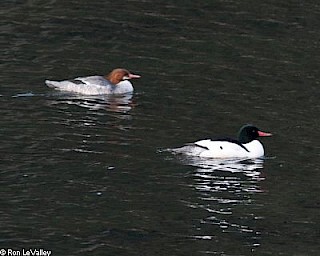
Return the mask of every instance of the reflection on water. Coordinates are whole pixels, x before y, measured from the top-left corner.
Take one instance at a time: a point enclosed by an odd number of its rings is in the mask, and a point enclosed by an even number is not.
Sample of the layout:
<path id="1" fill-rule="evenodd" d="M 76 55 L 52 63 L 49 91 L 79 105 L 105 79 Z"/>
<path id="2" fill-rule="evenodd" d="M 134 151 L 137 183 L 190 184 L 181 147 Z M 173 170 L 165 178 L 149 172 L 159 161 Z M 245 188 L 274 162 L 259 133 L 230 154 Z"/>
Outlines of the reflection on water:
<path id="1" fill-rule="evenodd" d="M 11 104 L 7 109 L 12 109 L 16 108 L 15 116 L 29 108 L 33 108 L 28 113 L 23 115 L 19 118 L 15 118 L 11 115 L 3 115 L 2 121 L 6 122 L 7 126 L 24 127 L 23 133 L 15 133 L 13 129 L 12 136 L 8 135 L 9 128 L 5 129 L 6 139 L 2 141 L 2 148 L 11 148 L 12 142 L 19 144 L 19 148 L 7 151 L 19 155 L 23 152 L 26 157 L 30 157 L 33 159 L 27 162 L 36 162 L 32 157 L 40 157 L 47 154 L 46 162 L 53 161 L 62 163 L 66 160 L 81 161 L 81 158 L 88 158 L 97 165 L 106 166 L 105 162 L 108 157 L 112 157 L 116 154 L 118 158 L 127 157 L 127 150 L 123 150 L 134 138 L 128 132 L 132 127 L 132 116 L 130 112 L 135 106 L 132 94 L 122 95 L 109 95 L 87 96 L 56 91 L 50 91 L 44 93 L 22 92 L 3 97 L 6 102 L 10 100 Z M 39 127 L 42 127 L 39 133 Z"/>
<path id="2" fill-rule="evenodd" d="M 60 93 L 56 99 L 52 101 L 52 104 L 65 104 L 74 105 L 85 108 L 95 111 L 100 110 L 104 110 L 121 113 L 126 113 L 130 111 L 135 105 L 132 99 L 133 94 L 115 95 L 100 95 L 88 96 L 73 94 L 74 95 Z"/>
<path id="3" fill-rule="evenodd" d="M 220 171 L 225 172 L 236 173 L 240 172 L 249 177 L 254 177 L 259 180 L 260 171 L 259 170 L 263 168 L 264 158 L 248 159 L 225 159 L 203 158 L 198 157 L 182 156 L 180 154 L 178 160 L 184 164 L 202 168 L 198 170 L 203 170 L 211 173 L 215 171 Z"/>
<path id="4" fill-rule="evenodd" d="M 262 172 L 263 169 L 264 159 L 230 159 L 224 160 L 208 159 L 204 159 L 197 157 L 185 157 L 178 159 L 184 164 L 198 167 L 190 174 L 194 184 L 190 185 L 197 195 L 196 200 L 184 202 L 188 208 L 201 210 L 202 214 L 198 221 L 197 228 L 201 235 L 194 236 L 195 239 L 214 239 L 216 232 L 237 234 L 244 237 L 246 244 L 254 248 L 260 245 L 259 241 L 261 233 L 255 226 L 255 222 L 264 218 L 254 213 L 254 208 L 258 207 L 254 199 L 255 194 L 264 192 L 260 184 L 265 178 Z"/>
<path id="5" fill-rule="evenodd" d="M 56 92 L 49 95 L 45 95 L 35 94 L 32 92 L 27 92 L 25 93 L 18 93 L 12 96 L 14 98 L 28 97 L 45 96 L 49 96 L 55 98 L 51 101 L 52 105 L 59 104 L 66 104 L 79 106 L 93 111 L 98 110 L 105 110 L 113 112 L 124 113 L 128 112 L 136 106 L 132 99 L 134 94 L 109 95 L 89 95 L 73 94 L 61 92 Z"/>

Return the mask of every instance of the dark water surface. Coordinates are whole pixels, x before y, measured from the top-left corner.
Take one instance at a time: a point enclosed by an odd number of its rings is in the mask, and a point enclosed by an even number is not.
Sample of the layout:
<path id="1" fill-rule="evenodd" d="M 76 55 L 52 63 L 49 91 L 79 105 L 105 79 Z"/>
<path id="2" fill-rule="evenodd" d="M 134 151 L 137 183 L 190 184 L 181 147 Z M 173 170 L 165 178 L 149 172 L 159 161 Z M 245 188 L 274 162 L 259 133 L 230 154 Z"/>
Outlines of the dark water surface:
<path id="1" fill-rule="evenodd" d="M 43 1 L 39 0 L 19 1 L 2 0 L 0 4 L 1 25 L 0 100 L 1 107 L 0 132 L 1 143 L 0 184 L 0 248 L 19 250 L 33 248 L 51 250 L 54 255 L 319 255 L 320 247 L 319 130 L 320 4 L 316 1 L 167 1 Z M 275 136 L 263 140 L 267 156 L 264 160 L 232 162 L 201 161 L 197 159 L 179 159 L 162 150 L 214 135 L 234 135 L 244 123 L 253 123 L 263 130 L 272 132 Z M 134 83 L 136 91 L 132 97 L 87 97 L 58 92 L 45 87 L 44 79 L 63 79 L 105 73 L 116 67 L 124 67 L 143 76 Z"/>

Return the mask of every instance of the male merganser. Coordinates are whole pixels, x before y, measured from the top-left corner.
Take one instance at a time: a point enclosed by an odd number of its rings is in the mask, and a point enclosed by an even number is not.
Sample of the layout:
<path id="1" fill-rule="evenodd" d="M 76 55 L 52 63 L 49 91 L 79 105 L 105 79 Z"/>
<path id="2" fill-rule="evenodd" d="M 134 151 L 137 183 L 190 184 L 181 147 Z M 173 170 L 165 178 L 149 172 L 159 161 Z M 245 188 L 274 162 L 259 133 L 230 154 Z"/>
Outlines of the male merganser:
<path id="1" fill-rule="evenodd" d="M 258 158 L 264 156 L 264 148 L 261 142 L 257 138 L 259 137 L 270 136 L 273 134 L 260 131 L 258 128 L 252 125 L 244 125 L 240 130 L 238 134 L 238 139 L 233 139 L 227 138 L 211 140 L 212 139 L 207 139 L 188 144 L 182 147 L 173 150 L 174 153 L 181 153 L 187 155 L 200 157 L 215 158 Z"/>
<path id="2" fill-rule="evenodd" d="M 45 82 L 47 86 L 60 90 L 73 92 L 83 94 L 90 95 L 113 94 L 121 94 L 133 92 L 133 86 L 129 80 L 133 78 L 140 78 L 140 76 L 131 73 L 127 70 L 122 68 L 116 68 L 112 72 L 105 76 L 98 76 L 80 77 L 70 80 L 58 81 L 54 81 L 46 80 Z"/>

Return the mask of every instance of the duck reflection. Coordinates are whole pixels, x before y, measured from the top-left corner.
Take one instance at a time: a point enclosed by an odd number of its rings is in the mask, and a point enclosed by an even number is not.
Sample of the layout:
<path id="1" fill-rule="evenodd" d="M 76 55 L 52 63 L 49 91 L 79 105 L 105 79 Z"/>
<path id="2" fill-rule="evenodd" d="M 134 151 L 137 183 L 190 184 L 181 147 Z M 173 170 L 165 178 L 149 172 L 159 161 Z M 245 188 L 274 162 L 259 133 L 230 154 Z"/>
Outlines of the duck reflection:
<path id="1" fill-rule="evenodd" d="M 197 157 L 187 158 L 183 157 L 178 160 L 184 164 L 196 167 L 190 174 L 192 181 L 191 187 L 193 188 L 197 196 L 188 201 L 184 201 L 187 207 L 194 209 L 198 209 L 201 213 L 196 229 L 194 239 L 208 239 L 208 237 L 216 237 L 218 233 L 229 233 L 244 236 L 248 245 L 254 247 L 259 246 L 259 242 L 260 232 L 256 230 L 256 221 L 262 218 L 256 211 L 259 207 L 260 203 L 257 197 L 257 193 L 263 193 L 264 191 L 261 187 L 261 181 L 265 179 L 263 175 L 263 169 L 264 159 L 232 159 L 228 160 L 204 159 Z"/>
<path id="2" fill-rule="evenodd" d="M 133 94 L 111 95 L 96 95 L 92 96 L 82 95 L 69 95 L 71 94 L 66 95 L 62 94 L 56 101 L 59 103 L 65 103 L 71 105 L 75 105 L 92 110 L 103 110 L 120 113 L 128 113 L 131 109 L 135 107 L 135 103 L 133 101 Z"/>
<path id="3" fill-rule="evenodd" d="M 190 165 L 195 167 L 199 167 L 199 173 L 215 173 L 219 172 L 228 173 L 240 173 L 245 176 L 250 177 L 255 180 L 263 179 L 260 172 L 263 168 L 264 158 L 246 159 L 237 159 L 231 158 L 233 159 L 220 159 L 208 158 L 192 157 L 178 156 L 179 161 L 186 165 Z"/>

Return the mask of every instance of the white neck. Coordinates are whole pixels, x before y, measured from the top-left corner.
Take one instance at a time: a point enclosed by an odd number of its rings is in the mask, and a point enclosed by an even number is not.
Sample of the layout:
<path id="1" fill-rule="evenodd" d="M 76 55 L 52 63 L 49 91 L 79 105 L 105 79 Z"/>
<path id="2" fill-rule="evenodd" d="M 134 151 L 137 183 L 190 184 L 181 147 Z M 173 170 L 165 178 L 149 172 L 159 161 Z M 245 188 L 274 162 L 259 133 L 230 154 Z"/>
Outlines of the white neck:
<path id="1" fill-rule="evenodd" d="M 254 157 L 254 158 L 263 156 L 264 154 L 264 148 L 262 144 L 259 140 L 254 140 L 248 143 L 244 144 L 243 144 L 248 150 L 249 151 L 248 153 L 249 157 Z"/>

